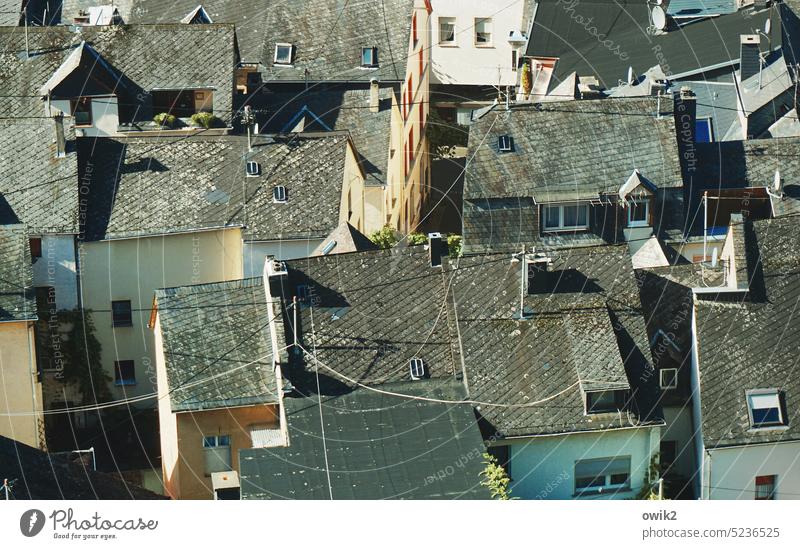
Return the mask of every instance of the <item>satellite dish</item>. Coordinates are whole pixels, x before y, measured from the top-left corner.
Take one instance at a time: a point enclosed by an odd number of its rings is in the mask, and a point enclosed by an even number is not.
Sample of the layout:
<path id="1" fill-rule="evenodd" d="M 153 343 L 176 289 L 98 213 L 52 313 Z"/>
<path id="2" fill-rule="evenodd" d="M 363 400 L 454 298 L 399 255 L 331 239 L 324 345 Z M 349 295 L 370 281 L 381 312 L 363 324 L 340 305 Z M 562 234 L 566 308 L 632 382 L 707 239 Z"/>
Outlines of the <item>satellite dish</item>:
<path id="1" fill-rule="evenodd" d="M 627 83 L 632 85 L 633 84 L 635 79 L 635 75 L 632 67 L 629 66 L 627 74 Z"/>
<path id="2" fill-rule="evenodd" d="M 782 182 L 781 174 L 779 169 L 776 169 L 775 172 L 773 182 L 773 190 L 777 193 L 781 192 Z"/>
<path id="3" fill-rule="evenodd" d="M 663 30 L 666 29 L 667 23 L 667 18 L 665 10 L 661 5 L 657 5 L 652 7 L 651 14 L 651 20 L 653 27 L 659 30 Z"/>
<path id="4" fill-rule="evenodd" d="M 764 30 L 764 34 L 769 35 L 771 30 L 771 19 L 767 19 L 765 22 Z"/>

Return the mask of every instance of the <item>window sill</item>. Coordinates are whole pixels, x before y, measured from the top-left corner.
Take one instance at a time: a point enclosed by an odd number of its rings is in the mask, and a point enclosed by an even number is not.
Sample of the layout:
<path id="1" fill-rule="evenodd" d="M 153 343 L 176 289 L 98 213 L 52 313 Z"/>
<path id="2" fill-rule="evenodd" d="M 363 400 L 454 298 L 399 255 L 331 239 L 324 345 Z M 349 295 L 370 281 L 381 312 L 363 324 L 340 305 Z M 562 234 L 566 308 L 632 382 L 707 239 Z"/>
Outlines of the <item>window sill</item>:
<path id="1" fill-rule="evenodd" d="M 90 124 L 76 124 L 73 126 L 77 129 L 82 129 L 93 128 L 93 124 L 89 123 Z"/>
<path id="2" fill-rule="evenodd" d="M 573 493 L 573 497 L 580 498 L 598 496 L 603 496 L 611 494 L 617 494 L 629 492 L 632 492 L 632 489 L 628 486 L 623 487 L 603 489 L 604 490 L 589 489 L 577 491 Z"/>
<path id="3" fill-rule="evenodd" d="M 495 46 L 492 44 L 474 44 L 474 47 L 478 48 L 487 49 L 495 49 Z"/>
<path id="4" fill-rule="evenodd" d="M 633 223 L 628 223 L 626 228 L 649 228 L 653 226 L 648 222 L 635 222 Z"/>
<path id="5" fill-rule="evenodd" d="M 440 46 L 438 47 L 451 48 L 457 48 L 459 47 L 457 43 L 454 43 L 442 42 L 436 45 Z"/>
<path id="6" fill-rule="evenodd" d="M 772 432 L 776 432 L 785 431 L 789 429 L 789 425 L 770 425 L 772 426 L 756 427 L 750 427 L 747 431 L 748 434 L 755 434 Z"/>
<path id="7" fill-rule="evenodd" d="M 589 226 L 580 226 L 578 227 L 572 227 L 553 229 L 543 229 L 541 233 L 545 234 L 573 233 L 582 232 L 589 232 Z"/>

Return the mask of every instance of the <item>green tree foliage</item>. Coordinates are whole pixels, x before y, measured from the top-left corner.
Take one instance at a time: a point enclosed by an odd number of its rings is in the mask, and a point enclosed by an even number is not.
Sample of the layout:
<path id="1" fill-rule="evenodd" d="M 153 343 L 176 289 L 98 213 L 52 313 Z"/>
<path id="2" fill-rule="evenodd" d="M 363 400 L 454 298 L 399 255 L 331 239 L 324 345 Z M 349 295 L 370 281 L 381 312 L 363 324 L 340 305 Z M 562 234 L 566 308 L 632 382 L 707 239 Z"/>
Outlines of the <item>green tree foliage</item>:
<path id="1" fill-rule="evenodd" d="M 369 238 L 372 242 L 382 249 L 387 249 L 391 248 L 398 243 L 399 239 L 398 234 L 394 229 L 387 225 L 378 231 L 372 233 Z"/>
<path id="2" fill-rule="evenodd" d="M 91 311 L 87 310 L 74 310 L 58 312 L 60 324 L 69 326 L 69 330 L 61 337 L 61 351 L 63 355 L 64 369 L 64 383 L 74 384 L 82 396 L 82 404 L 91 404 L 110 400 L 111 395 L 108 385 L 111 381 L 110 376 L 103 370 L 101 362 L 101 345 L 95 334 L 95 328 Z"/>
<path id="3" fill-rule="evenodd" d="M 461 256 L 462 250 L 462 239 L 461 235 L 452 234 L 447 237 L 447 241 L 449 253 L 450 258 L 456 258 Z"/>
<path id="4" fill-rule="evenodd" d="M 480 485 L 485 486 L 489 489 L 492 498 L 496 500 L 507 500 L 511 499 L 511 491 L 509 488 L 510 480 L 504 468 L 498 464 L 497 459 L 488 453 L 483 453 L 485 468 L 480 474 L 483 479 Z"/>
<path id="5" fill-rule="evenodd" d="M 427 243 L 427 235 L 419 232 L 413 232 L 408 234 L 406 238 L 408 245 L 414 246 L 417 245 L 421 245 Z"/>

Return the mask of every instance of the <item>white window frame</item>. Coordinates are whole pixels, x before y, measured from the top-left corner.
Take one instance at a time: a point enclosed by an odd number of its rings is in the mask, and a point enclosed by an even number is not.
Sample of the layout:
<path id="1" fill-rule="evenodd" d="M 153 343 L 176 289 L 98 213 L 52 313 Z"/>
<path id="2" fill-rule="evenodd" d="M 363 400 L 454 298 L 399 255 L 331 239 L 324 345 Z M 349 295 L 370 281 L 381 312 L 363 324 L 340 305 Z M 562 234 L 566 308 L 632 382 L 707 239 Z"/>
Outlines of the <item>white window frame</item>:
<path id="1" fill-rule="evenodd" d="M 446 47 L 458 47 L 458 36 L 456 30 L 456 24 L 457 18 L 453 17 L 439 17 L 437 21 L 438 35 L 438 45 Z M 453 39 L 448 41 L 443 40 L 442 37 L 443 37 L 442 28 L 443 23 L 452 23 L 452 27 Z"/>
<path id="2" fill-rule="evenodd" d="M 376 61 L 378 48 L 373 46 L 374 47 L 361 47 L 361 68 L 374 68 L 379 66 L 379 63 Z M 369 51 L 370 59 L 370 63 L 364 63 L 364 56 L 366 51 Z"/>
<path id="3" fill-rule="evenodd" d="M 649 210 L 650 198 L 636 198 L 628 201 L 627 208 L 627 227 L 646 227 L 650 226 L 649 218 L 650 214 Z M 632 220 L 631 216 L 634 211 L 634 205 L 639 205 L 644 203 L 645 215 L 645 220 Z"/>
<path id="4" fill-rule="evenodd" d="M 473 37 L 474 47 L 480 47 L 489 48 L 493 47 L 493 39 L 494 35 L 493 28 L 493 19 L 490 17 L 475 17 L 473 21 Z M 488 34 L 489 40 L 485 43 L 480 43 L 478 40 L 478 22 L 485 21 L 488 25 L 488 30 L 483 34 Z"/>
<path id="5" fill-rule="evenodd" d="M 292 66 L 293 60 L 294 48 L 292 44 L 288 43 L 276 43 L 275 45 L 274 56 L 273 61 L 275 65 L 282 66 Z M 280 60 L 279 56 L 279 52 L 280 48 L 288 48 L 289 52 L 288 61 L 284 61 Z"/>
<path id="6" fill-rule="evenodd" d="M 554 203 L 550 204 L 543 204 L 541 209 L 542 215 L 542 222 L 543 232 L 553 232 L 566 231 L 585 230 L 589 228 L 589 205 L 580 203 Z M 582 225 L 568 226 L 564 225 L 564 207 L 574 207 L 585 208 L 586 212 L 586 223 Z M 547 227 L 547 208 L 559 208 L 559 225 L 556 227 Z"/>
<path id="7" fill-rule="evenodd" d="M 631 484 L 631 461 L 630 456 L 614 456 L 616 457 L 593 459 L 579 460 L 575 462 L 573 470 L 574 482 L 574 493 L 577 495 L 593 495 L 620 490 L 630 489 Z M 579 464 L 595 462 L 607 462 L 606 469 L 614 461 L 623 461 L 627 460 L 628 467 L 626 481 L 623 483 L 613 483 L 611 479 L 612 473 L 607 471 L 603 476 L 604 485 L 600 486 L 577 487 L 578 479 L 577 471 Z M 592 477 L 593 480 L 601 476 Z M 590 477 L 580 477 L 584 479 Z"/>
<path id="8" fill-rule="evenodd" d="M 232 460 L 232 447 L 230 435 L 225 434 L 223 435 L 204 435 L 201 442 L 204 454 L 204 468 L 206 476 L 210 476 L 213 472 L 222 472 L 232 470 L 233 465 Z M 218 470 L 211 470 L 216 468 L 209 467 L 209 456 L 212 455 L 218 459 L 223 463 L 227 465 L 227 468 L 222 468 Z M 226 454 L 226 459 L 222 459 L 220 454 Z M 227 444 L 222 443 L 226 439 Z"/>
<path id="9" fill-rule="evenodd" d="M 786 426 L 786 419 L 783 413 L 780 390 L 776 389 L 757 389 L 748 391 L 747 390 L 746 397 L 751 429 L 757 429 L 755 430 L 781 428 Z M 778 412 L 778 421 L 767 423 L 755 424 L 753 413 L 754 409 L 768 409 L 766 408 L 754 408 L 754 396 L 762 399 L 766 397 L 774 397 L 776 405 L 770 408 L 776 408 Z"/>
<path id="10" fill-rule="evenodd" d="M 678 383 L 678 368 L 664 368 L 659 371 L 659 381 L 661 389 L 672 390 L 677 389 Z M 664 373 L 671 372 L 673 373 L 673 384 L 665 384 L 664 379 Z"/>

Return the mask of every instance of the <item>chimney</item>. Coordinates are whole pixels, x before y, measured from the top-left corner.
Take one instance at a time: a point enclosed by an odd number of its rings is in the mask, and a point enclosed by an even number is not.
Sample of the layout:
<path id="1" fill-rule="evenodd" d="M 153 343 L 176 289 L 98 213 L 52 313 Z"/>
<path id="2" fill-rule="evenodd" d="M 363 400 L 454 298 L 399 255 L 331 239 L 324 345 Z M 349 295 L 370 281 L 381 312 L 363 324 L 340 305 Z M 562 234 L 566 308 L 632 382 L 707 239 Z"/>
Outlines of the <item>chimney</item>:
<path id="1" fill-rule="evenodd" d="M 56 155 L 57 158 L 61 158 L 65 157 L 66 149 L 65 135 L 63 119 L 63 114 L 59 113 L 53 117 L 55 128 L 55 133 Z"/>
<path id="2" fill-rule="evenodd" d="M 442 234 L 438 232 L 433 232 L 428 234 L 428 247 L 431 267 L 438 267 L 442 265 L 443 248 L 444 242 Z"/>
<path id="3" fill-rule="evenodd" d="M 379 83 L 378 79 L 373 78 L 370 82 L 370 87 L 369 108 L 370 112 L 374 113 L 378 113 L 380 109 L 379 87 Z"/>
<path id="4" fill-rule="evenodd" d="M 756 34 L 744 35 L 740 35 L 740 81 L 743 82 L 749 78 L 759 73 L 760 69 L 760 36 Z"/>

